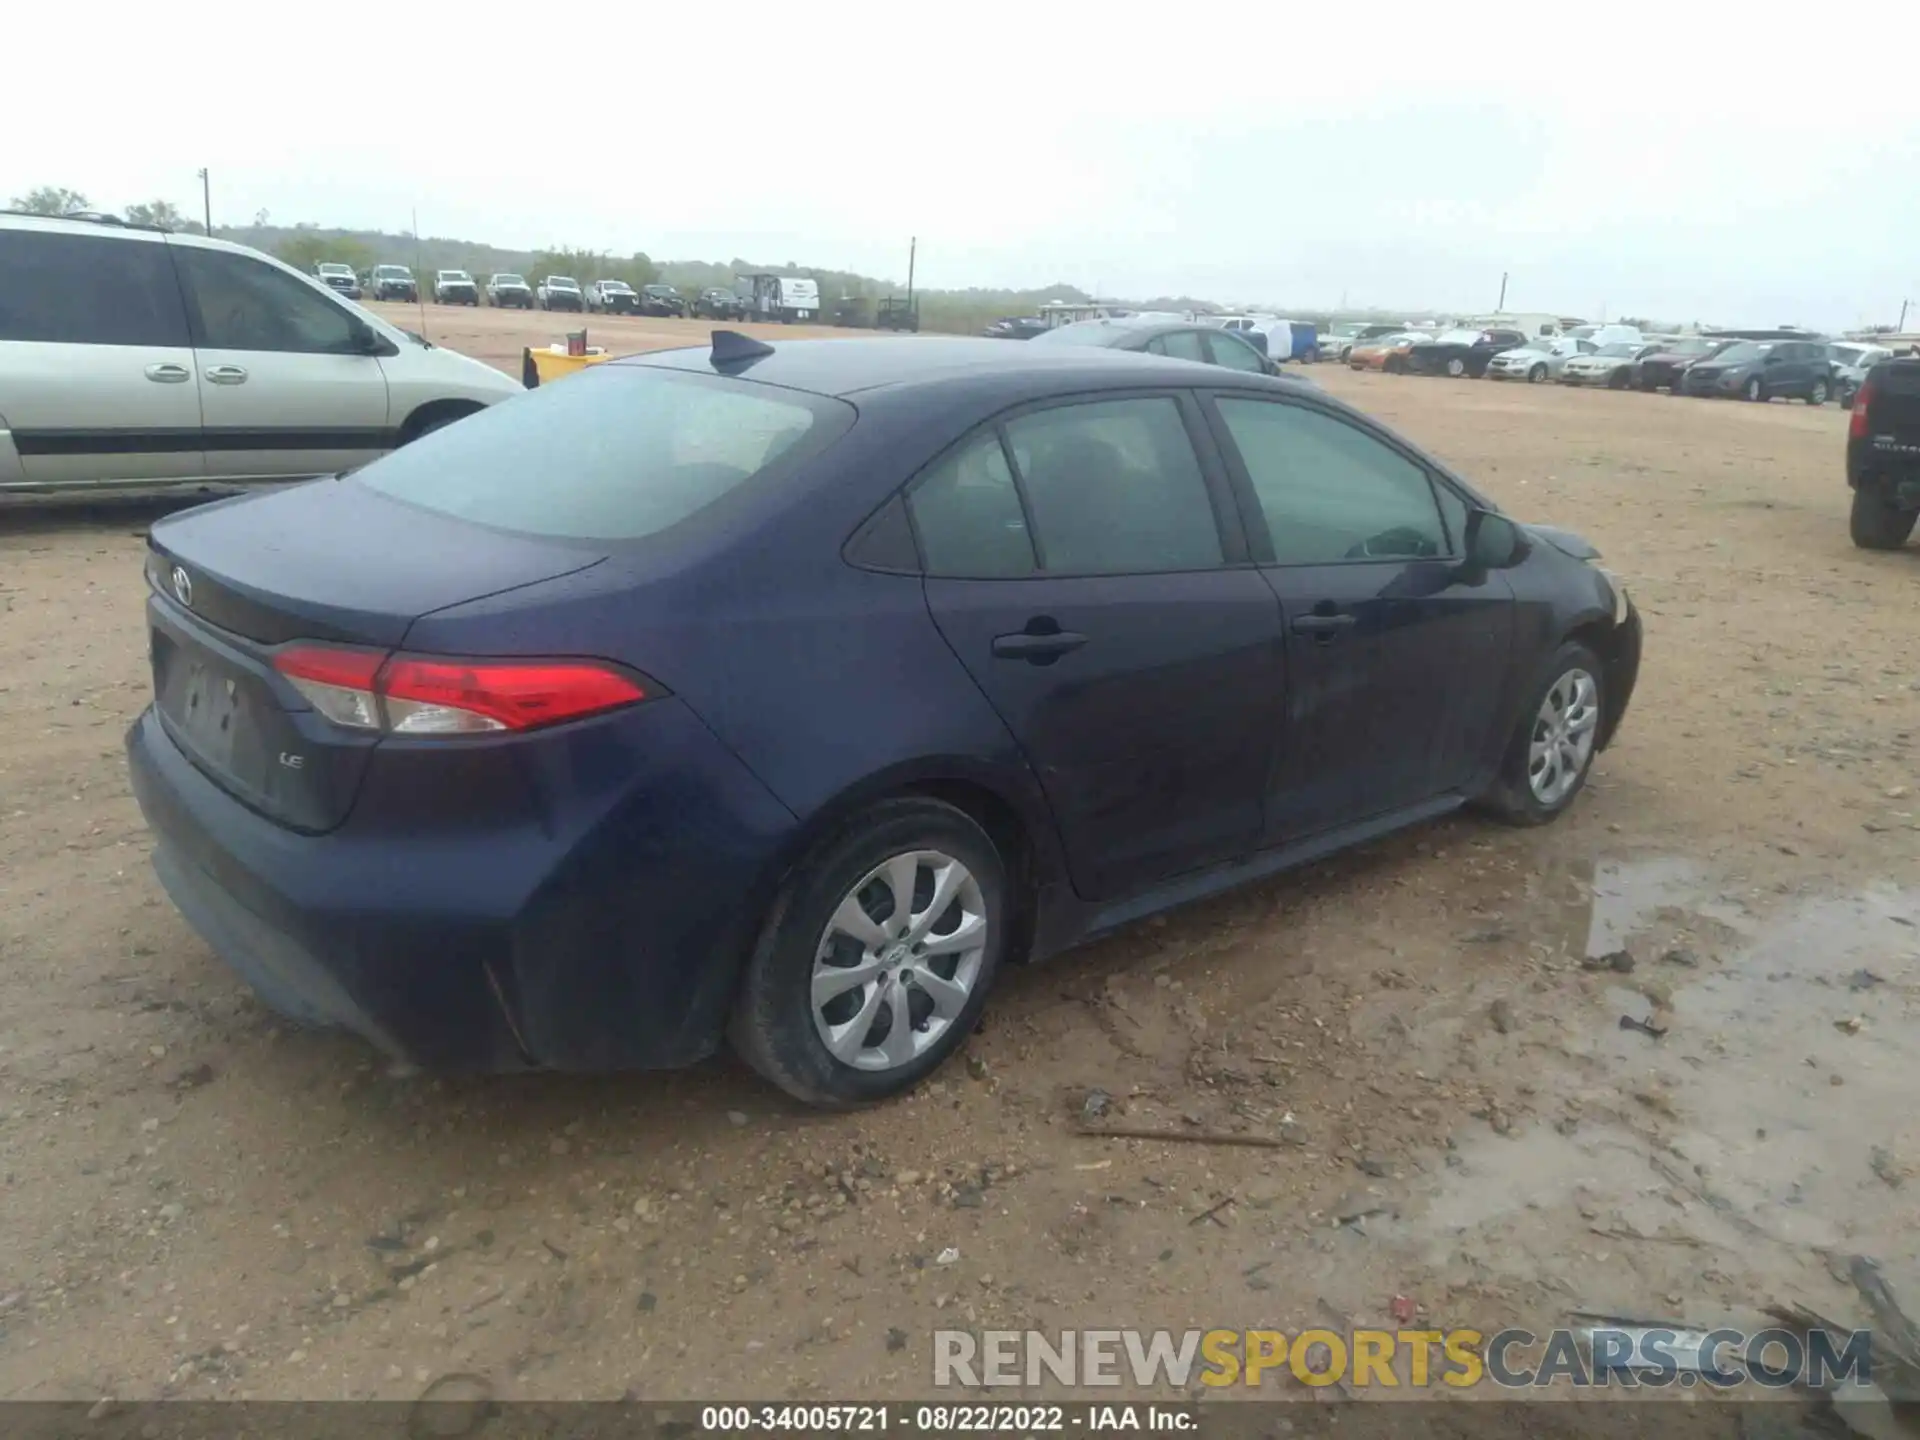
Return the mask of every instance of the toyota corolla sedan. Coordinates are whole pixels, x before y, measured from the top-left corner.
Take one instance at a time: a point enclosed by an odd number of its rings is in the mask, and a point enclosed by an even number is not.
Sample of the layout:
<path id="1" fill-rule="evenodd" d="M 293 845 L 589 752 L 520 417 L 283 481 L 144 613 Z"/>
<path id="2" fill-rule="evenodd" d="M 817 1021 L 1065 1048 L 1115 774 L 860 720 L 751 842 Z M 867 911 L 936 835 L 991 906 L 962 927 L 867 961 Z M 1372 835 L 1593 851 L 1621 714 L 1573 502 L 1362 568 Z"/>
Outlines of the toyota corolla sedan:
<path id="1" fill-rule="evenodd" d="M 1630 702 L 1643 642 L 1628 592 L 1576 535 L 1516 521 L 1441 462 L 1321 390 L 1261 374 L 1097 347 L 950 339 L 764 343 L 721 330 L 710 347 L 626 357 L 495 407 L 348 474 L 178 513 L 151 527 L 147 616 L 155 698 L 127 735 L 131 775 L 164 886 L 193 927 L 273 1008 L 436 1068 L 592 1070 L 689 1064 L 726 1044 L 790 1094 L 826 1107 L 872 1101 L 912 1087 L 966 1041 L 1004 967 L 1471 804 L 1522 825 L 1551 821 L 1571 807 Z"/>

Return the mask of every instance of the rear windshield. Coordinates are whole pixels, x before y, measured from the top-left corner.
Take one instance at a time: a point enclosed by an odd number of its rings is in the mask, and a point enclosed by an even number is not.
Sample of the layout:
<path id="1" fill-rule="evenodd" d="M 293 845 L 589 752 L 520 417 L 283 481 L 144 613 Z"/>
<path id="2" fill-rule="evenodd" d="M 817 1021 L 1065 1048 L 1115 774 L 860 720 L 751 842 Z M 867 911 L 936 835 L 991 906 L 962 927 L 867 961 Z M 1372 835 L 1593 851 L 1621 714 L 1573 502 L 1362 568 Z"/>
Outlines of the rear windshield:
<path id="1" fill-rule="evenodd" d="M 430 434 L 355 472 L 355 480 L 396 499 L 479 524 L 541 536 L 614 541 L 642 539 L 689 518 L 804 444 L 814 449 L 840 434 L 853 412 L 842 402 L 720 377 L 705 377 L 636 366 L 601 366 L 542 387 Z"/>

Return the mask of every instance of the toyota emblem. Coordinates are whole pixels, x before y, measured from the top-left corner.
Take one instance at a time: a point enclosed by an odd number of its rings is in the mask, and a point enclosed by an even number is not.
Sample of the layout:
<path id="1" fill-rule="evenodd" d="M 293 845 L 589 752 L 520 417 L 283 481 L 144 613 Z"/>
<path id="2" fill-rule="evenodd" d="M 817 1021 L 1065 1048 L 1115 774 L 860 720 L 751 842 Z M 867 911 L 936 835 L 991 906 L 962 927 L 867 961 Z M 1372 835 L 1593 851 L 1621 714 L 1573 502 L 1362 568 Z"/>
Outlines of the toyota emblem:
<path id="1" fill-rule="evenodd" d="M 171 582 L 175 595 L 183 605 L 191 607 L 193 590 L 191 578 L 183 567 L 176 565 L 171 572 Z"/>

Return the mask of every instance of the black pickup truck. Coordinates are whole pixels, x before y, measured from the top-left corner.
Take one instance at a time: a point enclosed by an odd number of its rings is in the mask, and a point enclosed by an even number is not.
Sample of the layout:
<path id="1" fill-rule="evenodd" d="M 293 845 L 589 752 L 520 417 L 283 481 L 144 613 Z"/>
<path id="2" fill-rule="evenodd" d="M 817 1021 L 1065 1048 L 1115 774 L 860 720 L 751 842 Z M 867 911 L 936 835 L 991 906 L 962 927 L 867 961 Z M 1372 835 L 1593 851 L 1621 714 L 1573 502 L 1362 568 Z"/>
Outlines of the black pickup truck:
<path id="1" fill-rule="evenodd" d="M 1885 360 L 1869 369 L 1853 401 L 1846 457 L 1847 482 L 1853 490 L 1850 527 L 1855 546 L 1870 549 L 1897 549 L 1907 541 L 1920 515 L 1920 356 Z"/>

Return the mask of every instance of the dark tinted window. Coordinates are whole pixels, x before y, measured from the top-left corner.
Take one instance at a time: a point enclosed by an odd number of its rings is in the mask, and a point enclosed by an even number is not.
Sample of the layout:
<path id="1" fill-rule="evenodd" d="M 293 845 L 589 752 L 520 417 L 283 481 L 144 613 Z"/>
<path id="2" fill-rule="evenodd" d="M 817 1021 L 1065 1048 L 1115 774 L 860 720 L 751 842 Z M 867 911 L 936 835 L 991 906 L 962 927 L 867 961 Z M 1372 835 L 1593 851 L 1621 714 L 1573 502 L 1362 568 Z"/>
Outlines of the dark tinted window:
<path id="1" fill-rule="evenodd" d="M 800 445 L 818 425 L 825 436 L 837 433 L 831 420 L 852 414 L 843 404 L 735 381 L 707 380 L 638 367 L 602 366 L 473 415 L 460 423 L 434 432 L 355 472 L 357 481 L 396 498 L 477 523 L 534 534 L 607 540 L 647 537 L 694 515 Z"/>
<path id="2" fill-rule="evenodd" d="M 1232 334 L 1221 332 L 1206 336 L 1213 363 L 1231 369 L 1253 373 L 1264 373 L 1266 369 L 1263 358 L 1251 345 Z"/>
<path id="3" fill-rule="evenodd" d="M 0 341 L 165 347 L 185 347 L 190 343 L 182 301 L 166 243 L 155 240 L 82 236 L 54 232 L 0 229 Z"/>
<path id="4" fill-rule="evenodd" d="M 943 577 L 1000 578 L 1030 575 L 1037 566 L 1020 499 L 996 430 L 988 430 L 937 462 L 915 485 L 909 494 L 909 506 L 929 574 Z"/>
<path id="5" fill-rule="evenodd" d="M 332 354 L 356 354 L 355 327 L 348 309 L 287 272 L 243 254 L 177 246 L 177 258 L 197 315 L 202 348 Z"/>
<path id="6" fill-rule="evenodd" d="M 1166 333 L 1158 337 L 1156 352 L 1168 357 L 1205 363 L 1207 359 L 1201 334 L 1197 331 L 1185 330 Z"/>
<path id="7" fill-rule="evenodd" d="M 1266 521 L 1276 564 L 1312 564 L 1361 559 L 1444 555 L 1450 550 L 1426 470 L 1351 424 L 1315 410 L 1283 403 L 1223 398 L 1216 403 L 1247 470 Z"/>
<path id="8" fill-rule="evenodd" d="M 1205 482 L 1176 402 L 1172 398 L 1155 397 L 1066 405 L 1030 413 L 1007 423 L 1006 434 L 1024 484 L 1044 569 L 1072 573 L 1140 573 L 1210 568 L 1223 562 L 1220 538 Z"/>

